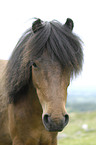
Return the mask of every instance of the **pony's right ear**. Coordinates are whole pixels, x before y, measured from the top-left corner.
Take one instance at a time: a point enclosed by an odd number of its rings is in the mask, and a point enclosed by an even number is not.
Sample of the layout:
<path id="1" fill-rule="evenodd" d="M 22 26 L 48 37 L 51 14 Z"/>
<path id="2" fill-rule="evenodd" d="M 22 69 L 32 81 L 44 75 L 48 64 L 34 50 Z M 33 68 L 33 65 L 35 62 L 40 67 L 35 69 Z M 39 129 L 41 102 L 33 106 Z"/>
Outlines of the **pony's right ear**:
<path id="1" fill-rule="evenodd" d="M 37 19 L 37 20 L 33 22 L 32 27 L 33 32 L 35 33 L 43 27 L 44 25 L 43 21 L 41 19 Z"/>
<path id="2" fill-rule="evenodd" d="M 72 32 L 74 25 L 73 20 L 69 18 L 68 17 L 64 25 L 67 26 Z"/>

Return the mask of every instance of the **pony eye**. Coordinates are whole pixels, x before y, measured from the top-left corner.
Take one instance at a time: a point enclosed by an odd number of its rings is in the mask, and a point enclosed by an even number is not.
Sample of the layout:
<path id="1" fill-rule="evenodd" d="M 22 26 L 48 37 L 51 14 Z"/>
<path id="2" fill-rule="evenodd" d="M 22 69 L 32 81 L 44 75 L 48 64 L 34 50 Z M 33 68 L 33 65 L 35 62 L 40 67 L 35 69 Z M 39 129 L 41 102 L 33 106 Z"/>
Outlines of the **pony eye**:
<path id="1" fill-rule="evenodd" d="M 36 68 L 37 67 L 36 62 L 35 64 L 34 61 L 32 65 Z"/>

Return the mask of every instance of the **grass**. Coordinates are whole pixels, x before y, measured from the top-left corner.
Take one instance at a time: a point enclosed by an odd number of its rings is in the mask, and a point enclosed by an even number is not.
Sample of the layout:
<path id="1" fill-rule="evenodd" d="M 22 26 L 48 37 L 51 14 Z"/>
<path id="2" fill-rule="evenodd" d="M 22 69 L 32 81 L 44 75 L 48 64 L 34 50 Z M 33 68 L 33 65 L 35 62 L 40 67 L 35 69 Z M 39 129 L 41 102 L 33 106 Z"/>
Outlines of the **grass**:
<path id="1" fill-rule="evenodd" d="M 96 112 L 85 112 L 81 113 L 71 113 L 70 116 L 70 121 L 67 127 L 65 128 L 63 132 L 59 133 L 58 140 L 58 145 L 96 145 Z M 84 129 L 82 127 L 85 124 L 89 127 Z"/>

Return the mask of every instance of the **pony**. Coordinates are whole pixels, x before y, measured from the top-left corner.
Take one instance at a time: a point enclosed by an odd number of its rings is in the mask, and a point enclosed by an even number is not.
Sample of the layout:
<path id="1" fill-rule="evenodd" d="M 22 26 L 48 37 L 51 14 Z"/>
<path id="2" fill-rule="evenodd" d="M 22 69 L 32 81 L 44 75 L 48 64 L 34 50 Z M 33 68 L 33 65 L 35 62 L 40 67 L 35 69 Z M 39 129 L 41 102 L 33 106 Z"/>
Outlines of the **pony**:
<path id="1" fill-rule="evenodd" d="M 83 63 L 83 56 L 82 41 L 77 35 L 72 32 L 74 25 L 73 20 L 68 17 L 65 23 L 66 24 L 62 24 L 58 21 L 54 20 L 49 22 L 47 21 L 43 21 L 38 18 L 32 23 L 32 27 L 28 29 L 21 37 L 18 42 L 9 60 L 0 60 L 0 145 L 57 145 L 57 136 L 58 132 L 63 130 L 66 125 L 67 125 L 69 120 L 69 116 L 67 112 L 65 107 L 67 98 L 67 89 L 70 83 L 70 79 L 77 75 L 81 72 Z"/>

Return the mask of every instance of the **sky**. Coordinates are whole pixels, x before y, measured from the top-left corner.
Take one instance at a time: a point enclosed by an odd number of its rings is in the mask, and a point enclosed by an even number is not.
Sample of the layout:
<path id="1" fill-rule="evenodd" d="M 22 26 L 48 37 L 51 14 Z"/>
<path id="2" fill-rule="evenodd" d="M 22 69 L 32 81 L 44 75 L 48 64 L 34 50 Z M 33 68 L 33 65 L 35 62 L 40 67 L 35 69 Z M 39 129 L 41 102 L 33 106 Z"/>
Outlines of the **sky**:
<path id="1" fill-rule="evenodd" d="M 85 89 L 92 89 L 96 90 L 96 1 L 94 0 L 42 0 L 15 0 L 17 1 L 9 0 L 4 0 L 0 2 L 0 59 L 9 59 L 10 56 L 18 40 L 23 33 L 27 28 L 31 27 L 32 23 L 32 18 L 36 17 L 41 19 L 45 21 L 50 21 L 54 19 L 55 19 L 61 22 L 61 23 L 65 23 L 65 22 L 67 18 L 71 18 L 74 22 L 74 28 L 73 32 L 77 34 L 82 40 L 84 42 L 83 46 L 84 56 L 84 61 L 83 70 L 81 74 L 75 79 L 71 82 L 71 88 L 76 89 L 76 88 Z"/>

